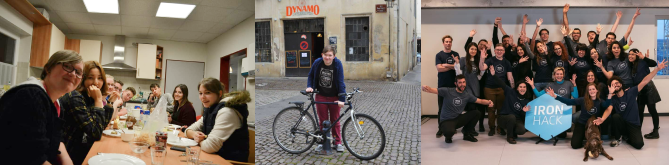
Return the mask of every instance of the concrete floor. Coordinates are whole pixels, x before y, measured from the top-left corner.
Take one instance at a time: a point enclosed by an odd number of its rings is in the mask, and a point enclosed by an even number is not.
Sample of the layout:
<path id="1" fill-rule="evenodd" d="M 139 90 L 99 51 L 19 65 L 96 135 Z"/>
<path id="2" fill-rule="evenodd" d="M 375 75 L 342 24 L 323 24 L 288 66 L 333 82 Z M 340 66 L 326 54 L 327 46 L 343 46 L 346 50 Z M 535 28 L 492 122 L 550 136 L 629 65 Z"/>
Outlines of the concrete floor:
<path id="1" fill-rule="evenodd" d="M 645 144 L 643 148 L 639 150 L 635 149 L 624 142 L 617 147 L 609 147 L 610 141 L 605 139 L 604 144 L 604 150 L 615 159 L 611 161 L 600 155 L 597 159 L 590 158 L 587 162 L 583 162 L 584 154 L 585 149 L 572 149 L 570 146 L 571 133 L 568 134 L 567 139 L 560 139 L 556 146 L 552 145 L 553 141 L 548 141 L 537 144 L 534 143 L 540 138 L 530 132 L 520 136 L 517 140 L 517 144 L 509 144 L 506 140 L 506 136 L 496 134 L 493 136 L 488 136 L 486 131 L 477 136 L 478 142 L 471 142 L 462 140 L 463 136 L 459 128 L 457 133 L 453 138 L 453 143 L 448 144 L 444 142 L 444 138 L 435 138 L 437 127 L 437 122 L 436 118 L 428 120 L 421 125 L 421 164 L 429 165 L 433 164 L 476 165 L 490 165 L 494 164 L 505 165 L 525 165 L 550 164 L 563 165 L 580 164 L 633 165 L 638 164 L 645 165 L 658 164 L 669 165 L 669 117 L 660 117 L 660 139 L 644 139 Z M 650 117 L 645 117 L 642 129 L 643 134 L 646 134 L 652 130 L 652 121 Z M 484 123 L 487 132 L 488 131 L 487 118 Z M 478 124 L 476 129 L 478 132 Z"/>

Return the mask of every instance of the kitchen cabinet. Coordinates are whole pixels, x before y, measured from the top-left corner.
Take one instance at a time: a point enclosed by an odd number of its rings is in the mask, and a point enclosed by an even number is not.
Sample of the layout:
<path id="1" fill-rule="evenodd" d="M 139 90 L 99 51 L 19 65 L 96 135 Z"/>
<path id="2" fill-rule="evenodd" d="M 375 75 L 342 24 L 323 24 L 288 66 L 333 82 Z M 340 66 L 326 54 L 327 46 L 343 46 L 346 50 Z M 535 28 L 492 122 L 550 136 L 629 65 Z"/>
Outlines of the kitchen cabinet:
<path id="1" fill-rule="evenodd" d="M 56 52 L 65 49 L 65 45 L 66 39 L 65 35 L 54 25 L 49 23 L 50 24 L 39 25 L 35 25 L 33 31 L 30 60 L 30 66 L 42 68 L 46 63 L 51 56 Z"/>
<path id="2" fill-rule="evenodd" d="M 149 44 L 138 44 L 137 63 L 137 71 L 136 78 L 143 79 L 160 79 L 162 74 L 162 65 L 163 51 L 163 47 L 157 45 Z"/>
<path id="3" fill-rule="evenodd" d="M 79 55 L 82 57 L 83 61 L 95 61 L 99 63 L 100 63 L 101 59 L 102 47 L 103 46 L 101 41 L 93 40 L 82 40 L 84 39 L 80 40 L 80 46 Z"/>

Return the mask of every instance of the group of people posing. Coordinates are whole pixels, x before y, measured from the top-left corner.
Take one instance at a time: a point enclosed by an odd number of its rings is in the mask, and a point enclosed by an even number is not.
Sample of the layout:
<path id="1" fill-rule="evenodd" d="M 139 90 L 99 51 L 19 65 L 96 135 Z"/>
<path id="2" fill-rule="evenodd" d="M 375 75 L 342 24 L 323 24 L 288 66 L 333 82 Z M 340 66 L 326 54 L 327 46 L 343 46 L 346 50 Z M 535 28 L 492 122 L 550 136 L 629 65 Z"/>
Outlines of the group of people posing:
<path id="1" fill-rule="evenodd" d="M 452 143 L 452 136 L 456 133 L 456 129 L 462 127 L 463 140 L 477 142 L 475 127 L 478 120 L 479 132 L 484 132 L 483 115 L 488 112 L 489 137 L 495 134 L 506 135 L 507 143 L 516 144 L 516 139 L 527 132 L 524 125 L 525 113 L 531 109 L 527 104 L 535 98 L 547 94 L 564 104 L 576 106 L 573 116 L 573 131 L 571 142 L 573 148 L 583 148 L 587 119 L 594 115 L 597 119 L 593 123 L 600 126 L 602 134 L 610 138 L 612 147 L 618 146 L 623 140 L 638 150 L 644 146 L 643 139 L 658 139 L 659 120 L 655 104 L 660 101 L 660 96 L 652 80 L 657 73 L 667 65 L 667 61 L 657 62 L 649 58 L 648 50 L 645 55 L 637 49 L 629 49 L 633 41 L 627 42 L 636 18 L 641 14 L 638 8 L 625 34 L 617 41 L 615 32 L 622 15 L 619 10 L 616 14 L 617 18 L 610 32 L 606 33 L 606 39 L 599 41 L 599 35 L 602 29 L 599 24 L 596 30 L 587 32 L 587 43 L 580 42 L 581 30 L 577 28 L 570 29 L 567 17 L 568 3 L 563 9 L 562 41 L 548 41 L 549 33 L 548 29 L 540 29 L 543 19 L 538 19 L 533 36 L 529 39 L 525 33 L 528 16 L 524 15 L 521 33 L 515 44 L 512 35 L 507 35 L 502 26 L 500 16 L 495 19 L 491 44 L 483 38 L 477 43 L 471 42 L 477 30 L 472 30 L 464 48 L 465 56 L 451 49 L 453 38 L 447 34 L 441 39 L 444 49 L 436 54 L 436 67 L 438 71 L 438 88 L 423 86 L 422 91 L 438 94 L 439 118 L 439 130 L 436 137 L 446 136 L 445 143 Z M 642 136 L 641 126 L 646 105 L 651 115 L 654 126 L 652 132 Z M 498 29 L 503 33 L 502 44 L 498 39 Z M 556 137 L 566 138 L 565 132 Z M 541 39 L 535 39 L 538 34 Z M 656 67 L 651 72 L 650 67 Z"/>
<path id="2" fill-rule="evenodd" d="M 53 54 L 44 66 L 40 78 L 30 77 L 26 82 L 16 85 L 0 98 L 0 125 L 9 135 L 0 137 L 5 143 L 0 144 L 0 149 L 7 151 L 0 154 L 0 158 L 11 164 L 82 164 L 95 141 L 100 140 L 103 132 L 114 119 L 128 112 L 122 105 L 133 97 L 137 91 L 130 86 L 121 92 L 123 83 L 106 74 L 101 65 L 95 61 L 82 61 L 82 57 L 76 52 L 64 49 Z M 249 139 L 247 123 L 248 111 L 247 104 L 251 99 L 247 91 L 226 93 L 225 86 L 216 78 L 205 78 L 196 86 L 204 108 L 201 118 L 196 121 L 196 113 L 188 97 L 188 86 L 181 84 L 176 86 L 172 95 L 162 93 L 158 84 L 151 84 L 148 109 L 157 105 L 161 97 L 167 97 L 168 103 L 166 110 L 171 116 L 166 120 L 173 124 L 186 126 L 185 135 L 199 143 L 203 152 L 217 154 L 227 160 L 247 162 L 249 151 Z"/>

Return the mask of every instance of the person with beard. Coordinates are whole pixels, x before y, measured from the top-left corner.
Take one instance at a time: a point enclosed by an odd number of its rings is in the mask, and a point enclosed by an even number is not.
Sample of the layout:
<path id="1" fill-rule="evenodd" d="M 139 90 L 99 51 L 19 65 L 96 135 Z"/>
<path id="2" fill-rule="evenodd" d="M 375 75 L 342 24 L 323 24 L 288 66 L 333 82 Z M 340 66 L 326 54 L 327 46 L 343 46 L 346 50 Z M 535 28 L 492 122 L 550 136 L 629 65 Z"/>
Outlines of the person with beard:
<path id="1" fill-rule="evenodd" d="M 623 88 L 626 89 L 633 85 L 632 73 L 630 65 L 629 67 L 629 62 L 627 58 L 627 54 L 622 50 L 622 44 L 614 40 L 609 48 L 608 61 L 606 68 L 599 62 L 595 62 L 595 65 L 600 68 L 609 81 L 613 75 L 617 76 L 622 79 Z"/>
<path id="2" fill-rule="evenodd" d="M 455 58 L 460 58 L 459 54 L 451 49 L 453 38 L 449 35 L 445 35 L 447 36 L 442 37 L 442 44 L 444 48 L 443 50 L 436 54 L 435 59 L 436 64 L 436 68 L 438 72 L 438 88 L 445 87 L 454 87 L 455 81 L 455 69 L 454 71 Z M 443 103 L 442 104 L 443 98 L 440 94 L 438 97 L 438 108 L 439 106 L 438 116 L 440 116 Z M 439 130 L 436 135 L 437 138 L 440 138 L 442 135 L 441 131 Z"/>
<path id="3" fill-rule="evenodd" d="M 652 79 L 658 72 L 659 70 L 664 69 L 667 65 L 667 61 L 662 60 L 655 69 L 646 76 L 644 78 L 637 86 L 634 86 L 626 90 L 623 89 L 621 78 L 615 76 L 610 79 L 608 84 L 613 87 L 610 91 L 608 98 L 611 99 L 612 105 L 616 113 L 612 115 L 613 123 L 616 127 L 613 127 L 613 135 L 614 139 L 611 143 L 612 148 L 619 145 L 622 139 L 626 140 L 626 142 L 636 149 L 641 149 L 644 144 L 641 132 L 641 126 L 639 118 L 637 102 L 636 99 L 639 93 Z M 621 134 L 624 138 L 621 138 Z"/>
<path id="4" fill-rule="evenodd" d="M 616 15 L 617 19 L 612 28 L 610 32 L 606 34 L 606 38 L 598 43 L 596 47 L 599 55 L 605 55 L 609 54 L 610 49 L 612 45 L 616 38 L 616 36 L 615 32 L 620 19 L 622 16 L 622 12 L 618 11 Z M 623 37 L 621 38 L 619 42 L 621 46 L 627 45 L 627 41 L 626 41 L 630 34 L 635 22 L 635 20 L 640 14 L 640 9 L 637 8 L 637 9 L 629 26 L 628 27 L 627 31 Z M 611 59 L 602 59 L 605 61 Z"/>
<path id="5" fill-rule="evenodd" d="M 644 114 L 644 110 L 646 105 L 648 106 L 648 110 L 652 118 L 653 126 L 653 130 L 651 133 L 644 135 L 644 138 L 649 139 L 658 139 L 659 137 L 658 128 L 659 130 L 659 118 L 656 107 L 657 102 L 661 101 L 660 95 L 655 86 L 653 81 L 651 80 L 639 93 L 637 100 L 638 105 L 639 113 L 640 124 L 643 124 Z M 649 58 L 649 49 L 644 57 L 637 49 L 631 49 L 628 58 L 631 63 L 630 66 L 632 66 L 632 76 L 634 81 L 634 85 L 638 85 L 643 79 L 641 78 L 647 76 L 650 72 L 649 67 L 653 67 L 657 66 L 657 62 Z"/>
<path id="6" fill-rule="evenodd" d="M 482 75 L 478 65 L 480 60 L 479 52 L 485 54 L 485 48 L 478 51 L 478 47 L 476 43 L 468 43 L 467 56 L 459 58 L 453 58 L 456 59 L 455 67 L 457 75 L 465 75 L 466 80 L 469 84 L 466 87 L 466 91 L 471 94 L 478 98 L 482 97 L 481 96 L 479 80 L 481 79 Z M 479 105 L 472 103 L 468 103 L 465 108 L 465 111 L 479 110 L 481 114 L 485 114 L 485 108 L 483 105 Z M 474 130 L 474 126 L 470 131 L 474 136 L 478 136 L 478 133 Z"/>
<path id="7" fill-rule="evenodd" d="M 533 80 L 534 80 L 536 89 L 539 90 L 543 90 L 552 80 L 553 82 L 551 75 L 552 75 L 553 67 L 551 63 L 549 62 L 550 60 L 547 49 L 544 43 L 540 42 L 536 44 L 535 51 L 535 58 L 532 62 L 532 70 L 535 71 L 535 76 Z"/>
<path id="8" fill-rule="evenodd" d="M 574 57 L 577 53 L 576 52 L 577 44 L 581 43 L 579 42 L 581 35 L 581 30 L 578 28 L 574 28 L 574 29 L 571 34 L 572 39 L 570 39 L 568 35 L 565 35 L 564 40 L 561 42 L 566 45 L 568 45 L 566 46 L 572 50 L 573 51 L 569 51 L 570 55 L 570 56 Z M 564 25 L 566 29 L 570 29 L 568 20 L 567 13 L 569 10 L 569 4 L 565 4 L 563 8 L 563 25 Z"/>
<path id="9" fill-rule="evenodd" d="M 490 130 L 488 136 L 492 136 L 495 134 L 496 122 L 497 113 L 498 113 L 505 98 L 504 99 L 503 89 L 490 77 L 494 75 L 488 75 L 486 81 L 485 90 L 485 98 L 492 100 L 497 106 L 488 108 L 488 122 Z M 491 58 L 479 63 L 481 70 L 487 70 L 489 66 L 491 67 L 495 67 L 497 72 L 494 76 L 504 80 L 508 79 L 511 86 L 514 86 L 514 82 L 511 65 L 509 61 L 503 58 L 505 50 L 502 44 L 497 44 L 495 47 L 495 57 Z M 502 135 L 506 134 L 502 129 L 496 131 Z M 481 59 L 485 59 L 485 56 L 481 56 Z"/>
<path id="10" fill-rule="evenodd" d="M 525 116 L 525 112 L 529 111 L 529 106 L 526 105 L 533 99 L 533 95 L 527 91 L 529 84 L 525 82 L 519 82 L 515 89 L 506 85 L 503 80 L 495 76 L 491 76 L 494 81 L 503 88 L 505 97 L 499 116 L 499 126 L 502 127 L 508 131 L 507 135 L 507 142 L 511 144 L 516 144 L 517 135 L 524 135 L 527 131 L 524 126 Z M 494 75 L 495 73 L 494 67 L 490 67 L 490 74 Z"/>
<path id="11" fill-rule="evenodd" d="M 439 125 L 441 130 L 443 131 L 443 136 L 446 136 L 445 143 L 452 143 L 452 137 L 455 133 L 456 129 L 465 126 L 462 130 L 463 136 L 463 140 L 474 142 L 479 141 L 469 132 L 473 130 L 480 113 L 479 111 L 467 111 L 466 113 L 462 114 L 467 103 L 474 103 L 484 105 L 488 105 L 488 107 L 495 106 L 491 100 L 479 99 L 470 93 L 465 91 L 467 84 L 466 79 L 464 75 L 456 75 L 456 88 L 450 87 L 432 88 L 426 85 L 422 85 L 422 91 L 440 95 L 444 98 L 443 102 L 444 104 L 442 112 L 439 117 L 440 121 Z"/>
<path id="12" fill-rule="evenodd" d="M 586 85 L 588 89 L 586 96 L 573 99 L 569 99 L 562 97 L 556 95 L 552 89 L 547 89 L 547 94 L 559 101 L 570 106 L 575 105 L 579 105 L 583 111 L 580 111 L 578 118 L 573 118 L 572 121 L 574 124 L 574 129 L 571 141 L 571 148 L 576 149 L 583 147 L 583 141 L 585 137 L 585 133 L 586 129 L 587 121 L 592 115 L 597 116 L 597 118 L 594 122 L 594 124 L 599 125 L 603 123 L 609 116 L 611 114 L 612 108 L 610 105 L 610 100 L 603 100 L 598 97 L 600 94 L 596 84 L 592 83 Z"/>

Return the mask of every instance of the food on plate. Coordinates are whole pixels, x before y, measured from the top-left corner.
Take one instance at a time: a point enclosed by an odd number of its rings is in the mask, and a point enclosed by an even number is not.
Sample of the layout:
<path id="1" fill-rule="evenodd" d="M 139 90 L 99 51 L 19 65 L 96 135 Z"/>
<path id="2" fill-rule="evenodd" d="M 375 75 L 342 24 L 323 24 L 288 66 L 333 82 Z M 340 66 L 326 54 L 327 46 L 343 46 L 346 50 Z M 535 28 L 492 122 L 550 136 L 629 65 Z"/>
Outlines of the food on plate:
<path id="1" fill-rule="evenodd" d="M 111 131 L 112 136 L 113 135 L 116 135 L 118 133 L 115 131 Z"/>
<path id="2" fill-rule="evenodd" d="M 118 128 L 119 118 L 116 118 L 113 124 L 113 129 L 118 129 L 119 127 Z"/>

